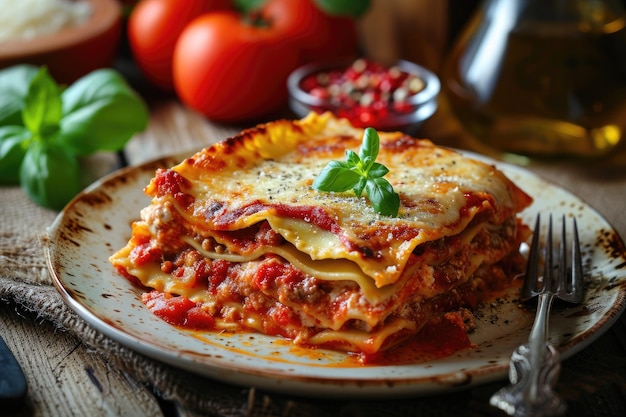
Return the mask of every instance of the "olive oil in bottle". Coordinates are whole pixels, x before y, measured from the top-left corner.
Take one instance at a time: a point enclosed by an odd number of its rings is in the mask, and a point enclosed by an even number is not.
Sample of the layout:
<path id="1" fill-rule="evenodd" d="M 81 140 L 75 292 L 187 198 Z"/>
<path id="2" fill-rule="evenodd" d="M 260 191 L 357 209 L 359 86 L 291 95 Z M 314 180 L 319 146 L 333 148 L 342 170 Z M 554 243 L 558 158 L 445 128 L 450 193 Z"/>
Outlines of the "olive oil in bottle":
<path id="1" fill-rule="evenodd" d="M 611 153 L 626 135 L 626 16 L 620 2 L 609 0 L 485 0 L 451 51 L 442 73 L 444 88 L 453 110 L 468 130 L 487 145 L 502 152 L 541 158 L 597 158 Z"/>

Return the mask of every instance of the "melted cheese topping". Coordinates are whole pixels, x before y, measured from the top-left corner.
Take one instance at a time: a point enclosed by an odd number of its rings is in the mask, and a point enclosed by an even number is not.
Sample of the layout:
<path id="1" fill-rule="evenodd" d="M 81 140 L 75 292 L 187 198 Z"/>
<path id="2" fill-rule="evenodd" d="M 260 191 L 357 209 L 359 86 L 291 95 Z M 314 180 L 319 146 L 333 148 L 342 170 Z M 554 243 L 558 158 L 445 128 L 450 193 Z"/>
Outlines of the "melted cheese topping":
<path id="1" fill-rule="evenodd" d="M 280 121 L 251 131 L 203 150 L 172 169 L 189 181 L 183 192 L 193 197 L 193 202 L 188 208 L 177 207 L 186 220 L 209 230 L 232 230 L 243 229 L 264 220 L 298 250 L 314 260 L 342 259 L 351 261 L 380 288 L 398 281 L 410 255 L 419 244 L 457 234 L 465 228 L 480 211 L 492 211 L 491 220 L 497 225 L 529 203 L 529 198 L 492 166 L 464 157 L 456 152 L 434 146 L 429 140 L 416 140 L 399 133 L 380 133 L 381 147 L 377 161 L 391 169 L 386 177 L 400 196 L 401 206 L 398 218 L 383 216 L 375 213 L 366 197 L 357 198 L 352 191 L 341 193 L 318 192 L 310 188 L 313 180 L 330 160 L 342 160 L 346 149 L 359 150 L 363 131 L 331 116 L 313 114 L 300 121 Z M 314 209 L 309 215 L 298 216 L 284 207 Z M 154 180 L 146 191 L 154 196 L 158 193 Z"/>
<path id="2" fill-rule="evenodd" d="M 285 335 L 296 342 L 372 354 L 418 331 L 432 317 L 475 301 L 474 286 L 483 279 L 496 283 L 499 278 L 488 269 L 514 251 L 524 237 L 514 216 L 531 202 L 530 198 L 493 167 L 436 146 L 428 140 L 417 140 L 399 133 L 380 133 L 381 147 L 377 160 L 391 169 L 386 177 L 400 195 L 401 205 L 398 217 L 376 215 L 366 197 L 357 198 L 353 192 L 328 193 L 312 190 L 311 183 L 330 160 L 344 160 L 345 149 L 360 150 L 363 131 L 331 116 L 313 114 L 299 121 L 279 121 L 256 127 L 201 151 L 171 169 L 158 172 L 144 191 L 154 199 L 141 213 L 141 220 L 132 223 L 132 236 L 127 245 L 109 258 L 120 272 L 161 293 L 181 295 L 197 305 L 215 320 L 214 328 L 226 330 L 253 329 L 263 333 Z"/>

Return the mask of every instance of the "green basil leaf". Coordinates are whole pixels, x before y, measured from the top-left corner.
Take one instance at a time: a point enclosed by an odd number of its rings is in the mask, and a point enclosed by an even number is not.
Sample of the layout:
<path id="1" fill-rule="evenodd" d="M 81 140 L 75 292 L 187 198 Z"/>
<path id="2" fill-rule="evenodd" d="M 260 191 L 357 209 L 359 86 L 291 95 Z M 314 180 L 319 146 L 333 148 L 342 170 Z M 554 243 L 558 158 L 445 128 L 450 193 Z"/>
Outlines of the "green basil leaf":
<path id="1" fill-rule="evenodd" d="M 370 156 L 365 156 L 367 157 L 363 158 L 360 164 L 360 168 L 363 175 L 366 177 L 369 175 L 369 171 L 373 163 L 374 163 L 374 159 Z"/>
<path id="2" fill-rule="evenodd" d="M 367 157 L 369 157 L 368 161 L 364 168 L 366 172 L 370 169 L 371 165 L 376 159 L 378 155 L 379 151 L 379 146 L 380 141 L 379 136 L 376 130 L 368 127 L 364 132 L 363 141 L 361 146 L 359 155 L 361 160 L 365 161 Z"/>
<path id="3" fill-rule="evenodd" d="M 330 161 L 315 179 L 312 186 L 315 189 L 321 191 L 332 191 L 341 192 L 346 191 L 354 187 L 354 185 L 358 183 L 360 176 L 359 174 L 350 169 L 350 167 L 346 162 L 336 161 Z"/>
<path id="4" fill-rule="evenodd" d="M 346 158 L 346 162 L 351 166 L 356 166 L 360 163 L 360 159 L 358 155 L 353 151 L 348 149 L 347 148 L 345 152 Z"/>
<path id="5" fill-rule="evenodd" d="M 375 211 L 380 214 L 394 217 L 398 215 L 400 204 L 400 199 L 398 194 L 394 192 L 392 185 L 385 178 L 376 178 L 368 180 L 366 188 L 367 195 Z"/>
<path id="6" fill-rule="evenodd" d="M 22 117 L 24 125 L 36 136 L 44 139 L 55 135 L 59 128 L 59 123 L 62 116 L 62 105 L 61 101 L 60 88 L 50 76 L 46 68 L 42 67 L 31 81 L 27 94 L 24 100 L 24 107 L 22 111 Z"/>
<path id="7" fill-rule="evenodd" d="M 375 162 L 374 162 L 371 167 L 368 173 L 368 178 L 377 178 L 385 176 L 389 171 L 389 169 L 385 166 L 379 163 Z"/>
<path id="8" fill-rule="evenodd" d="M 19 174 L 20 168 L 28 147 L 28 140 L 32 137 L 29 130 L 22 126 L 5 126 L 0 128 L 0 184 L 19 184 Z"/>
<path id="9" fill-rule="evenodd" d="M 15 125 L 23 125 L 21 112 L 24 106 L 24 99 L 26 96 L 32 79 L 34 78 L 38 71 L 37 67 L 30 65 L 19 65 L 0 70 L 0 126 Z"/>
<path id="10" fill-rule="evenodd" d="M 400 198 L 388 181 L 382 178 L 388 173 L 389 169 L 375 160 L 379 153 L 380 139 L 375 129 L 367 128 L 364 132 L 363 141 L 358 155 L 349 149 L 345 150 L 346 161 L 330 161 L 313 182 L 313 188 L 320 191 L 333 191 L 342 192 L 352 189 L 358 198 L 365 190 L 369 199 L 376 212 L 385 215 L 397 216 L 400 205 Z"/>
<path id="11" fill-rule="evenodd" d="M 128 86 L 126 82 L 116 71 L 108 69 L 101 69 L 93 72 L 83 77 L 67 88 L 63 93 L 63 112 L 64 116 L 61 122 L 61 130 L 59 141 L 78 155 L 87 155 L 100 150 L 111 151 L 122 149 L 129 139 L 136 133 L 146 129 L 149 117 L 148 108 L 140 97 Z"/>
<path id="12" fill-rule="evenodd" d="M 333 15 L 358 17 L 364 14 L 370 7 L 371 0 L 315 0 L 315 3 L 323 10 L 327 13 Z"/>
<path id="13" fill-rule="evenodd" d="M 353 189 L 357 197 L 361 196 L 366 186 L 368 181 L 366 177 L 360 176 L 358 183 L 353 187 Z"/>
<path id="14" fill-rule="evenodd" d="M 33 141 L 26 153 L 20 169 L 20 181 L 22 187 L 30 198 L 41 206 L 57 210 L 63 208 L 81 189 L 79 165 L 74 155 L 61 147 L 48 145 L 39 141 Z"/>

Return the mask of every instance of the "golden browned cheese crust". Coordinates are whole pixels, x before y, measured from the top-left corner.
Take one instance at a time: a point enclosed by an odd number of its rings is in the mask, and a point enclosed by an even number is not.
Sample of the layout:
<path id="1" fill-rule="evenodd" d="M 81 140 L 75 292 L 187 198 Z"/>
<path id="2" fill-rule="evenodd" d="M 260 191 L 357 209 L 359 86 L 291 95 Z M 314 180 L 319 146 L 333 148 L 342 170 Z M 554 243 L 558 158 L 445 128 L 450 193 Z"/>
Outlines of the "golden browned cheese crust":
<path id="1" fill-rule="evenodd" d="M 329 193 L 313 190 L 312 182 L 330 160 L 343 160 L 346 148 L 358 152 L 364 131 L 328 114 L 312 114 L 302 120 L 270 122 L 202 150 L 168 170 L 160 171 L 145 189 L 153 199 L 134 226 L 130 243 L 111 257 L 111 261 L 125 275 L 139 280 L 146 287 L 189 298 L 224 328 L 250 328 L 269 334 L 282 334 L 299 342 L 359 351 L 375 351 L 389 345 L 386 341 L 417 332 L 431 316 L 444 312 L 432 305 L 444 305 L 446 310 L 466 306 L 481 282 L 504 279 L 499 272 L 504 261 L 512 259 L 526 231 L 515 217 L 532 199 L 494 167 L 465 157 L 455 151 L 435 146 L 431 141 L 414 139 L 401 133 L 380 132 L 380 150 L 377 161 L 391 169 L 386 177 L 400 196 L 401 204 L 398 217 L 381 216 L 374 211 L 366 196 L 356 197 L 353 192 Z"/>

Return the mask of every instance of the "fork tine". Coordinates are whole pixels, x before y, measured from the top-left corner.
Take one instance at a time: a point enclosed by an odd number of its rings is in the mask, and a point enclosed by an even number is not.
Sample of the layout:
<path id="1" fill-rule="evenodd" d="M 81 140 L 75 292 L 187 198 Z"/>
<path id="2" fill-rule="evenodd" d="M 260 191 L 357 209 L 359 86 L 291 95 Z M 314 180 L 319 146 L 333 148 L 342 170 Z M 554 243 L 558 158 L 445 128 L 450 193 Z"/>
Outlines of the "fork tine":
<path id="1" fill-rule="evenodd" d="M 565 294 L 569 292 L 572 286 L 568 282 L 567 248 L 567 243 L 566 239 L 567 231 L 566 216 L 562 214 L 561 223 L 562 223 L 561 230 L 561 235 L 559 245 L 558 268 L 558 277 L 556 285 L 554 292 L 558 294 Z"/>
<path id="2" fill-rule="evenodd" d="M 522 289 L 522 300 L 527 301 L 537 295 L 537 285 L 539 274 L 538 267 L 539 265 L 540 249 L 539 237 L 540 233 L 541 217 L 538 212 L 536 219 L 533 236 L 530 247 L 529 252 L 523 286 Z"/>
<path id="3" fill-rule="evenodd" d="M 576 218 L 574 216 L 573 221 L 573 233 L 571 253 L 571 281 L 570 283 L 571 287 L 568 293 L 568 301 L 578 303 L 582 301 L 583 295 L 583 276 L 582 259 Z"/>
<path id="4" fill-rule="evenodd" d="M 572 271 L 574 287 L 573 291 L 577 300 L 582 302 L 583 292 L 583 269 L 581 251 L 578 232 L 577 222 L 576 218 L 573 219 L 574 235 L 574 245 L 572 259 L 573 257 L 572 266 Z"/>
<path id="5" fill-rule="evenodd" d="M 553 252 L 553 227 L 552 214 L 550 214 L 548 221 L 548 229 L 546 237 L 545 254 L 544 268 L 543 279 L 543 285 L 542 290 L 546 290 L 549 291 L 553 290 L 554 280 L 554 273 Z"/>
<path id="6" fill-rule="evenodd" d="M 541 251 L 540 237 L 541 215 L 537 214 L 533 236 L 530 247 L 521 295 L 522 301 L 526 302 L 543 292 L 549 291 L 555 294 L 558 298 L 571 303 L 578 303 L 582 301 L 583 289 L 583 273 L 581 252 L 576 217 L 573 218 L 573 229 L 571 235 L 571 252 L 568 258 L 567 222 L 565 214 L 562 216 L 560 237 L 557 242 L 553 234 L 553 218 L 551 213 L 549 216 L 544 248 L 543 270 L 541 275 L 539 270 Z"/>
<path id="7" fill-rule="evenodd" d="M 567 233 L 567 227 L 566 216 L 562 215 L 562 222 L 561 241 L 559 247 L 558 283 L 557 287 L 554 291 L 558 299 L 571 303 L 580 303 L 582 300 L 583 281 L 581 252 L 578 234 L 577 219 L 573 216 L 572 223 L 573 229 L 571 233 L 570 243 L 571 247 L 570 257 L 568 259 L 567 246 L 568 248 Z"/>

